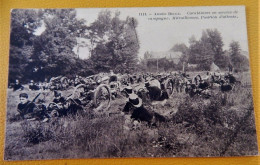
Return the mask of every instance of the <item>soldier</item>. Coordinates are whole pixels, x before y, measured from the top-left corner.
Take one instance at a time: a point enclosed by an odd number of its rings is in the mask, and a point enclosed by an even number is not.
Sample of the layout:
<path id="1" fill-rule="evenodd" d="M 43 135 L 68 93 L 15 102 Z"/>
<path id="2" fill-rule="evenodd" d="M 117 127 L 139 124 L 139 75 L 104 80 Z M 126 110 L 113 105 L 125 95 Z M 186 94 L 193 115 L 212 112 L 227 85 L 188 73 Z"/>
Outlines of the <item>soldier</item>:
<path id="1" fill-rule="evenodd" d="M 29 89 L 32 90 L 39 90 L 41 88 L 39 86 L 35 84 L 33 80 L 31 80 L 29 84 Z"/>
<path id="2" fill-rule="evenodd" d="M 130 86 L 126 86 L 124 89 L 127 94 L 127 97 L 129 97 L 129 95 L 134 93 L 133 90 L 134 89 Z"/>
<path id="3" fill-rule="evenodd" d="M 141 122 L 142 121 L 144 121 L 148 123 L 148 125 L 152 125 L 155 126 L 157 122 L 166 122 L 167 120 L 165 117 L 155 112 L 151 112 L 144 107 L 142 103 L 142 99 L 140 98 L 135 94 L 130 94 L 126 103 L 123 110 L 124 113 L 129 114 L 131 115 L 131 119 Z"/>
<path id="4" fill-rule="evenodd" d="M 17 78 L 15 81 L 15 83 L 13 87 L 13 91 L 21 90 L 25 89 L 24 88 L 21 84 Z"/>
<path id="5" fill-rule="evenodd" d="M 65 100 L 66 101 L 64 97 L 62 97 L 60 92 L 56 91 L 54 91 L 54 97 L 55 97 L 53 101 L 54 103 L 59 104 L 64 104 Z"/>
<path id="6" fill-rule="evenodd" d="M 206 72 L 206 75 L 202 77 L 202 80 L 209 82 L 209 80 L 210 76 L 211 76 L 209 72 Z"/>
<path id="7" fill-rule="evenodd" d="M 45 112 L 41 109 L 38 108 L 34 102 L 35 100 L 39 95 L 37 95 L 35 99 L 32 101 L 31 102 L 28 98 L 28 94 L 26 93 L 21 93 L 19 96 L 20 102 L 17 107 L 18 115 L 23 119 L 33 120 L 38 119 L 45 119 L 42 121 L 46 122 L 48 119 L 45 114 Z"/>
<path id="8" fill-rule="evenodd" d="M 75 87 L 80 84 L 81 84 L 82 80 L 82 77 L 81 77 L 77 75 L 76 76 L 74 81 L 74 85 Z"/>
<path id="9" fill-rule="evenodd" d="M 134 84 L 134 80 L 132 76 L 129 76 L 129 82 L 132 84 Z"/>
<path id="10" fill-rule="evenodd" d="M 68 107 L 67 107 L 65 103 L 66 103 L 66 99 L 63 97 L 62 97 L 60 92 L 56 91 L 54 91 L 54 96 L 55 98 L 53 99 L 53 103 L 57 104 L 55 105 L 51 105 L 49 106 L 49 110 L 51 110 L 52 111 L 51 116 L 56 116 L 65 115 L 68 113 L 66 112 Z"/>
<path id="11" fill-rule="evenodd" d="M 139 74 L 137 81 L 137 83 L 141 83 L 142 81 L 142 76 L 143 78 L 142 74 Z"/>
<path id="12" fill-rule="evenodd" d="M 221 74 L 218 70 L 217 72 L 214 72 L 214 76 L 216 81 L 220 81 L 221 79 Z"/>
<path id="13" fill-rule="evenodd" d="M 125 88 L 121 90 L 121 91 L 128 100 L 129 96 L 130 95 L 134 93 L 134 92 L 132 87 L 130 86 L 126 86 Z"/>
<path id="14" fill-rule="evenodd" d="M 161 89 L 158 83 L 155 83 L 147 81 L 145 82 L 145 86 L 149 93 L 150 99 L 153 101 L 163 101 L 169 98 L 168 94 L 167 94 L 166 90 L 161 90 Z"/>
<path id="15" fill-rule="evenodd" d="M 47 90 L 48 88 L 48 81 L 46 77 L 44 81 L 42 84 L 42 88 L 43 90 Z"/>

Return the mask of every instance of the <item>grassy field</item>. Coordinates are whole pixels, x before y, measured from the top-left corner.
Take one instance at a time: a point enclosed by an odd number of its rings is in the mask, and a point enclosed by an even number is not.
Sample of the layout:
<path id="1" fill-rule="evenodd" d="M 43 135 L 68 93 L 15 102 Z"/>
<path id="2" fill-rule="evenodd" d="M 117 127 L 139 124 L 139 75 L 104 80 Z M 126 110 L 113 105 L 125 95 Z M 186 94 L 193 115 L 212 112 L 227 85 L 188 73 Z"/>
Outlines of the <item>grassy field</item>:
<path id="1" fill-rule="evenodd" d="M 154 127 L 149 127 L 145 122 L 134 126 L 129 120 L 129 116 L 121 114 L 124 104 L 124 98 L 122 97 L 113 100 L 110 108 L 107 113 L 96 113 L 91 109 L 87 109 L 75 116 L 69 116 L 57 118 L 52 118 L 49 122 L 45 123 L 38 121 L 13 121 L 12 119 L 15 113 L 21 91 L 12 92 L 10 89 L 8 92 L 6 126 L 5 153 L 5 160 L 51 159 L 76 158 L 117 157 L 188 157 L 228 156 L 251 155 L 257 154 L 257 148 L 256 135 L 252 97 L 252 93 L 250 88 L 251 83 L 250 73 L 245 73 L 237 75 L 245 87 L 236 88 L 227 95 L 226 105 L 223 105 L 222 94 L 219 89 L 215 89 L 212 96 L 208 99 L 197 97 L 190 98 L 187 94 L 175 92 L 165 105 L 153 105 L 146 108 L 164 115 L 168 117 L 170 121 L 165 123 L 161 123 Z M 51 92 L 46 92 L 45 97 L 47 103 L 53 99 Z M 34 91 L 28 91 L 31 99 L 38 94 Z M 71 93 L 73 89 L 62 92 L 62 95 L 67 96 Z"/>

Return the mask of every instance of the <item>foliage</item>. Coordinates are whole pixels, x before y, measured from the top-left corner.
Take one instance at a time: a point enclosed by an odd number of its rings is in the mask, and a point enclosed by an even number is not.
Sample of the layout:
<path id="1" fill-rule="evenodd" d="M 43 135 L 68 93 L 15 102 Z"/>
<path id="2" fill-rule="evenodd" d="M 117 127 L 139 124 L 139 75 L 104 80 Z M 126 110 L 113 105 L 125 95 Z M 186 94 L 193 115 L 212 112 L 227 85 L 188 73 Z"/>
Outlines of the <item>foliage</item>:
<path id="1" fill-rule="evenodd" d="M 183 43 L 180 44 L 175 44 L 170 51 L 181 52 L 182 54 L 178 63 L 176 67 L 175 68 L 179 70 L 182 70 L 183 66 L 183 63 L 186 67 L 188 62 L 189 48 Z"/>
<path id="2" fill-rule="evenodd" d="M 91 74 L 95 74 L 99 72 L 106 72 L 112 69 L 116 72 L 128 72 L 136 70 L 138 60 L 137 55 L 139 48 L 139 43 L 136 30 L 138 24 L 136 18 L 128 17 L 124 20 L 119 19 L 120 12 L 116 12 L 114 16 L 109 10 L 101 11 L 97 19 L 88 27 L 84 19 L 79 20 L 76 16 L 76 11 L 73 9 L 56 9 L 34 10 L 28 9 L 26 10 L 12 10 L 12 17 L 10 55 L 10 71 L 9 82 L 13 82 L 16 78 L 26 82 L 32 79 L 39 81 L 43 81 L 52 77 L 61 75 L 68 76 L 78 74 L 86 76 Z M 89 47 L 91 55 L 90 59 L 84 60 L 80 59 L 72 50 L 79 45 L 79 40 L 84 38 L 90 41 Z M 44 29 L 40 34 L 39 29 Z"/>
<path id="3" fill-rule="evenodd" d="M 92 36 L 91 36 L 93 44 L 96 46 L 92 49 L 91 60 L 93 61 L 94 67 L 98 72 L 103 71 L 113 70 L 118 73 L 118 72 L 122 73 L 126 72 L 128 73 L 135 70 L 138 61 L 137 56 L 139 48 L 139 44 L 138 37 L 136 31 L 137 24 L 137 20 L 131 17 L 127 17 L 126 20 L 120 20 L 119 17 L 120 13 L 117 11 L 113 17 L 110 11 L 106 10 L 100 12 L 98 18 L 89 28 L 91 32 Z"/>
<path id="4" fill-rule="evenodd" d="M 36 11 L 38 10 L 29 10 L 21 9 L 23 10 L 14 9 L 11 13 L 11 28 L 10 39 L 10 43 L 9 70 L 9 81 L 13 82 L 16 78 L 24 80 L 23 73 L 24 73 L 26 72 L 25 67 L 29 64 L 27 63 L 30 59 L 31 54 L 32 55 L 34 50 L 33 45 L 34 38 L 34 33 L 38 27 L 42 24 L 40 20 L 42 18 L 41 14 Z"/>
<path id="5" fill-rule="evenodd" d="M 236 71 L 244 71 L 248 70 L 249 66 L 249 64 L 248 59 L 244 56 L 241 55 L 240 51 L 240 47 L 239 43 L 234 41 L 230 43 L 230 47 L 229 51 L 225 50 L 223 50 L 224 42 L 223 44 L 221 33 L 216 29 L 207 29 L 202 31 L 202 35 L 200 39 L 201 40 L 196 40 L 196 39 L 193 35 L 189 40 L 189 46 L 187 55 L 183 54 L 182 58 L 180 59 L 188 59 L 187 62 L 193 64 L 198 64 L 198 68 L 196 69 L 203 70 L 209 70 L 210 66 L 213 62 L 222 69 L 225 70 L 229 67 L 231 63 L 234 65 Z M 185 60 L 181 60 L 181 64 L 185 63 Z M 174 45 L 177 46 L 180 50 L 180 45 Z M 182 44 L 181 50 L 185 49 L 184 48 Z M 172 50 L 175 48 L 177 47 L 173 47 Z"/>
<path id="6" fill-rule="evenodd" d="M 223 48 L 224 44 L 222 40 L 222 37 L 220 33 L 217 29 L 206 29 L 205 33 L 206 35 L 205 41 L 207 41 L 211 46 L 211 48 L 214 53 L 214 60 L 216 61 L 219 57 L 223 55 Z"/>
<path id="7" fill-rule="evenodd" d="M 75 10 L 71 9 L 57 9 L 35 10 L 31 9 L 21 10 L 12 10 L 12 13 L 10 47 L 10 65 L 9 82 L 12 82 L 16 79 L 20 79 L 27 82 L 30 78 L 39 81 L 44 81 L 45 78 L 49 78 L 53 76 L 64 75 L 68 74 L 71 70 L 80 69 L 75 67 L 76 61 L 80 61 L 72 50 L 77 43 L 76 41 L 76 37 L 83 33 L 86 28 L 84 20 L 77 20 Z M 38 29 L 45 27 L 45 30 L 40 34 L 35 34 L 40 30 Z"/>
<path id="8" fill-rule="evenodd" d="M 183 55 L 187 54 L 188 50 L 188 47 L 183 43 L 179 44 L 175 44 L 170 50 L 170 51 L 181 52 L 182 52 Z"/>
<path id="9" fill-rule="evenodd" d="M 77 37 L 84 33 L 86 27 L 83 20 L 77 20 L 76 15 L 76 11 L 72 9 L 57 9 L 53 10 L 44 10 L 44 21 L 46 29 L 44 31 L 40 36 L 36 37 L 34 45 L 34 53 L 32 57 L 31 57 L 33 61 L 27 69 L 30 70 L 34 67 L 41 68 L 45 74 L 49 77 L 61 75 L 65 75 L 69 74 L 71 70 L 76 69 L 75 66 L 77 59 L 76 55 L 73 50 L 77 43 L 76 37 Z"/>
<path id="10" fill-rule="evenodd" d="M 11 27 L 10 44 L 17 47 L 21 48 L 25 45 L 32 45 L 32 38 L 36 29 L 41 25 L 41 20 L 40 22 L 41 16 L 41 14 L 36 11 L 38 10 L 29 10 L 21 9 L 23 10 L 13 9 L 11 15 Z"/>
<path id="11" fill-rule="evenodd" d="M 5 160 L 39 159 L 76 158 L 111 157 L 168 157 L 207 156 L 230 156 L 253 155 L 257 154 L 256 132 L 255 128 L 251 89 L 241 87 L 228 93 L 227 98 L 227 103 L 224 107 L 221 103 L 223 94 L 214 88 L 211 98 L 207 99 L 200 96 L 195 96 L 191 98 L 183 93 L 173 93 L 172 97 L 168 99 L 164 106 L 160 105 L 148 106 L 145 108 L 155 111 L 160 114 L 163 114 L 170 120 L 165 123 L 160 123 L 156 126 L 152 127 L 147 126 L 145 122 L 141 124 L 139 128 L 128 130 L 125 127 L 125 116 L 118 114 L 114 114 L 109 116 L 102 114 L 95 114 L 92 108 L 86 108 L 84 112 L 80 113 L 75 116 L 66 116 L 58 118 L 51 118 L 48 122 L 44 123 L 36 121 L 11 121 L 12 114 L 16 114 L 17 99 L 20 92 L 11 92 L 8 96 L 8 100 L 15 100 L 8 102 L 5 147 Z M 113 101 L 109 111 L 116 112 L 121 109 L 124 98 L 120 98 Z M 241 79 L 242 82 L 248 81 L 250 74 L 245 72 Z M 37 91 L 28 91 L 30 96 L 36 95 Z M 69 91 L 64 91 L 63 95 L 68 95 Z"/>
<path id="12" fill-rule="evenodd" d="M 199 69 L 204 70 L 209 70 L 210 66 L 214 60 L 214 52 L 213 52 L 211 44 L 208 41 L 207 33 L 204 31 L 203 31 L 201 39 L 198 41 L 192 41 L 194 42 L 190 45 L 189 52 L 189 57 L 188 62 L 192 64 L 198 64 Z"/>
<path id="13" fill-rule="evenodd" d="M 249 68 L 249 61 L 245 56 L 241 55 L 241 49 L 239 43 L 235 41 L 232 41 L 230 44 L 229 55 L 230 53 L 230 58 L 231 62 L 234 67 L 235 71 L 247 71 Z"/>
<path id="14" fill-rule="evenodd" d="M 53 138 L 53 132 L 49 129 L 47 128 L 46 130 L 46 126 L 45 123 L 39 123 L 38 121 L 32 122 L 24 121 L 22 124 L 22 128 L 24 132 L 23 137 L 27 143 L 37 144 L 41 142 L 47 141 Z"/>

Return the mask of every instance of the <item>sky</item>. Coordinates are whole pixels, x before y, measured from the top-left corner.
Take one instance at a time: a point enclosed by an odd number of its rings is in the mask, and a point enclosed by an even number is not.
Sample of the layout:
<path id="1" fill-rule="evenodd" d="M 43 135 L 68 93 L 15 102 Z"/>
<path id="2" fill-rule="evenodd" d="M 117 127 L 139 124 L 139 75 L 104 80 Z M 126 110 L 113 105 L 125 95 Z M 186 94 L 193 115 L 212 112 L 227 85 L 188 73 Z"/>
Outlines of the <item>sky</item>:
<path id="1" fill-rule="evenodd" d="M 184 43 L 189 47 L 189 38 L 193 35 L 198 41 L 202 34 L 202 30 L 209 29 L 217 29 L 221 34 L 224 44 L 224 50 L 228 50 L 230 42 L 233 40 L 239 42 L 242 50 L 248 51 L 248 45 L 246 24 L 245 11 L 244 6 L 220 6 L 218 7 L 166 7 L 134 8 L 108 8 L 113 12 L 120 11 L 120 18 L 124 19 L 128 16 L 136 18 L 138 22 L 137 31 L 138 37 L 140 44 L 140 49 L 138 55 L 141 59 L 146 51 L 153 51 L 158 52 L 170 50 L 175 44 Z M 86 20 L 88 25 L 97 19 L 98 13 L 106 8 L 82 8 L 76 9 L 77 13 L 77 18 Z M 87 47 L 79 47 L 79 53 L 81 58 L 88 58 L 89 54 L 89 51 Z M 200 19 L 173 19 L 173 17 L 196 17 Z M 223 18 L 228 15 L 229 17 L 235 16 L 235 18 Z M 159 20 L 165 18 L 167 20 Z M 73 51 L 77 51 L 75 47 Z M 218 12 L 224 13 L 222 15 Z M 215 14 L 211 12 L 216 12 Z"/>

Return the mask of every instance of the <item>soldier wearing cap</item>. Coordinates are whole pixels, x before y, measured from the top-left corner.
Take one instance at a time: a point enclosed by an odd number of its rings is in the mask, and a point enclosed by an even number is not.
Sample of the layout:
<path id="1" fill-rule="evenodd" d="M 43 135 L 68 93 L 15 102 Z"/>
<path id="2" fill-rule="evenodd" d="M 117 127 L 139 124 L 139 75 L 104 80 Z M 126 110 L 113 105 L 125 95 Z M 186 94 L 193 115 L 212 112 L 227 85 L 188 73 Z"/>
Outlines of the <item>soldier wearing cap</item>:
<path id="1" fill-rule="evenodd" d="M 49 111 L 52 111 L 51 115 L 53 116 L 57 116 L 66 114 L 66 110 L 67 108 L 66 103 L 66 99 L 63 97 L 62 97 L 60 92 L 56 91 L 54 91 L 54 96 L 53 103 L 57 104 L 56 105 L 50 104 L 48 108 Z"/>
<path id="2" fill-rule="evenodd" d="M 23 119 L 32 119 L 30 120 L 37 119 L 35 118 L 41 119 L 45 118 L 44 121 L 47 121 L 46 115 L 44 111 L 43 110 L 38 108 L 35 103 L 29 100 L 28 98 L 28 94 L 26 93 L 21 93 L 19 96 L 20 102 L 17 107 L 18 115 Z"/>
<path id="3" fill-rule="evenodd" d="M 20 102 L 17 107 L 18 114 L 24 119 L 27 119 L 32 118 L 32 114 L 35 110 L 36 107 L 34 103 L 30 101 L 29 102 L 28 95 L 27 93 L 21 93 L 19 96 Z"/>
<path id="4" fill-rule="evenodd" d="M 57 91 L 54 91 L 54 96 L 55 98 L 53 100 L 54 103 L 59 104 L 63 104 L 65 102 L 65 98 L 61 96 L 61 93 Z"/>

